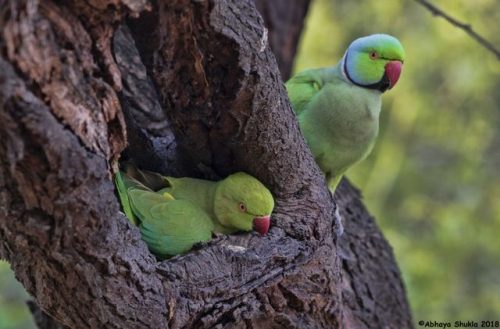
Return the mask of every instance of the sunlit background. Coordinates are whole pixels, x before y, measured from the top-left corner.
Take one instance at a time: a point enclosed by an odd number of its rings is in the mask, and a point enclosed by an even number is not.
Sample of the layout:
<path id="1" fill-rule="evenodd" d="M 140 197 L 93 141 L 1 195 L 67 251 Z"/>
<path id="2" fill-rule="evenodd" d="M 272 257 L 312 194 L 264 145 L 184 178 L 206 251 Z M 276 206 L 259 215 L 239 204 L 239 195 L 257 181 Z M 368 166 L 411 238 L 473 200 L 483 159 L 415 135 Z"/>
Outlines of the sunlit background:
<path id="1" fill-rule="evenodd" d="M 458 320 L 500 320 L 500 62 L 462 31 L 435 17 L 413 0 L 398 1 L 390 0 L 365 1 L 315 0 L 312 5 L 294 70 L 334 65 L 350 42 L 357 37 L 379 32 L 389 33 L 399 38 L 408 53 L 399 84 L 384 96 L 379 140 L 371 156 L 348 173 L 348 177 L 362 190 L 367 207 L 374 214 L 393 248 L 403 275 L 415 320 L 453 321 Z M 496 0 L 443 0 L 433 2 L 450 14 L 467 22 L 494 44 L 500 46 L 500 3 Z M 0 329 L 35 328 L 25 304 L 27 296 L 5 262 L 0 262 Z"/>

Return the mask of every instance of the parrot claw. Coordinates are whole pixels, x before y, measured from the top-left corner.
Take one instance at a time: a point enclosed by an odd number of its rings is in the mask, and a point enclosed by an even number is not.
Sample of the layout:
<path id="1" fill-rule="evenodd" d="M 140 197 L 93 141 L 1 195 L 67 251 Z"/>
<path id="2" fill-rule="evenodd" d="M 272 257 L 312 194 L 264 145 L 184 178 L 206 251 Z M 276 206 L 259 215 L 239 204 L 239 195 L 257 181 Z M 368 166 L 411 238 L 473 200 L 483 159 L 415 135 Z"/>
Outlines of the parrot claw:
<path id="1" fill-rule="evenodd" d="M 337 237 L 341 237 L 343 234 L 344 233 L 343 218 L 340 213 L 339 208 L 340 207 L 336 207 L 335 214 L 335 232 L 337 235 Z"/>

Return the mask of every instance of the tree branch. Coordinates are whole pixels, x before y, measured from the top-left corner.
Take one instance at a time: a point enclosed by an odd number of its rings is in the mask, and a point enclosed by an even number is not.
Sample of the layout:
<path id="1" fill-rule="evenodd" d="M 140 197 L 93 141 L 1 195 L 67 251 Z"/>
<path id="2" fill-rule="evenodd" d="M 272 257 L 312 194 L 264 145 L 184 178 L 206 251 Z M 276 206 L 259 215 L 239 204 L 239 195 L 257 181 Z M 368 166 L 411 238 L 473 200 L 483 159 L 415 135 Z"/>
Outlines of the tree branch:
<path id="1" fill-rule="evenodd" d="M 433 15 L 438 16 L 443 18 L 453 25 L 463 30 L 475 40 L 485 48 L 491 52 L 496 56 L 499 61 L 500 59 L 500 51 L 490 42 L 473 30 L 471 25 L 460 21 L 452 17 L 437 7 L 426 0 L 414 0 L 419 3 L 430 11 Z"/>
<path id="2" fill-rule="evenodd" d="M 292 69 L 294 60 L 305 18 L 308 11 L 310 0 L 296 0 L 292 1 L 288 0 L 255 0 L 256 6 L 263 18 L 265 24 L 268 29 L 269 44 L 276 58 L 283 81 L 289 80 Z"/>

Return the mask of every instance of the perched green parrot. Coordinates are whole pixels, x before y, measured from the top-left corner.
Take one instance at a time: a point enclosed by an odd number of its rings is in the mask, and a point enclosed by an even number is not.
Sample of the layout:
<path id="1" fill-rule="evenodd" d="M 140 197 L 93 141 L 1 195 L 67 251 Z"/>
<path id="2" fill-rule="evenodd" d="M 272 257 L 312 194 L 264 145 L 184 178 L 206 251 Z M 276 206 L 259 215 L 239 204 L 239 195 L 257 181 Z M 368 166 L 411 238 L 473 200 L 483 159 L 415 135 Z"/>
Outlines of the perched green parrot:
<path id="1" fill-rule="evenodd" d="M 330 189 L 334 191 L 342 176 L 348 168 L 366 157 L 372 149 L 378 132 L 382 93 L 394 87 L 400 76 L 405 55 L 402 45 L 396 38 L 385 34 L 375 34 L 357 39 L 351 43 L 340 62 L 333 67 L 307 70 L 299 73 L 286 82 L 286 86 L 290 100 L 295 111 L 303 134 L 319 166 L 325 175 Z"/>
<path id="2" fill-rule="evenodd" d="M 222 180 L 217 182 L 191 178 L 181 178 L 167 177 L 154 173 L 141 171 L 134 169 L 128 175 L 120 171 L 115 177 L 115 181 L 124 211 L 131 222 L 140 227 L 142 237 L 152 252 L 158 256 L 164 258 L 186 252 L 196 243 L 211 240 L 212 232 L 228 234 L 240 231 L 249 231 L 254 230 L 265 236 L 270 226 L 270 216 L 274 206 L 274 200 L 269 190 L 256 179 L 249 175 L 241 172 L 233 174 Z"/>

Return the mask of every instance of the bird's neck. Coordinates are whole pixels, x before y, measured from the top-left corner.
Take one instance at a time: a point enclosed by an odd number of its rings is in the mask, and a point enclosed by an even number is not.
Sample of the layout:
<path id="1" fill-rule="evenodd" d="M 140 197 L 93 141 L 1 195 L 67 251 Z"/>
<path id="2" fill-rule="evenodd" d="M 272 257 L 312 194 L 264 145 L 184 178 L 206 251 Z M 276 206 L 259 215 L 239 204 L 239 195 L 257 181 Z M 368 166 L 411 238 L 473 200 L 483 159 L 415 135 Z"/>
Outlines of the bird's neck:
<path id="1" fill-rule="evenodd" d="M 213 194 L 212 206 L 213 204 L 213 214 L 211 217 L 213 221 L 214 227 L 214 232 L 218 233 L 227 234 L 231 234 L 237 231 L 231 226 L 227 217 L 227 209 L 225 208 L 226 202 L 224 202 L 223 188 L 224 180 L 214 183 L 213 191 L 212 196 Z"/>
<path id="2" fill-rule="evenodd" d="M 177 178 L 169 177 L 168 179 L 171 186 L 165 189 L 167 192 L 171 193 L 176 198 L 187 200 L 197 205 L 210 215 L 211 217 L 215 217 L 214 210 L 214 199 L 217 183 L 212 181 L 200 179 L 184 177 L 185 178 Z"/>
<path id="3" fill-rule="evenodd" d="M 217 186 L 217 182 L 211 182 L 211 184 L 207 184 L 205 187 L 206 191 L 205 190 L 206 200 L 207 210 L 209 213 L 211 218 L 215 218 L 215 206 L 214 208 L 215 201 L 215 197 Z"/>
<path id="4" fill-rule="evenodd" d="M 352 84 L 352 82 L 348 77 L 348 75 L 346 69 L 346 63 L 345 63 L 347 56 L 347 51 L 346 51 L 341 59 L 334 68 L 338 71 L 340 77 L 346 82 Z"/>
<path id="5" fill-rule="evenodd" d="M 335 88 L 328 90 L 335 90 L 330 97 L 325 97 L 322 107 L 328 110 L 326 119 L 323 119 L 319 124 L 324 124 L 326 129 L 340 146 L 345 144 L 345 148 L 350 148 L 354 145 L 360 145 L 368 143 L 377 135 L 382 93 L 377 90 L 365 88 L 352 83 L 345 74 L 342 66 L 345 60 L 345 56 L 336 66 L 326 69 L 324 80 L 335 85 Z M 343 82 L 339 84 L 339 80 Z"/>

